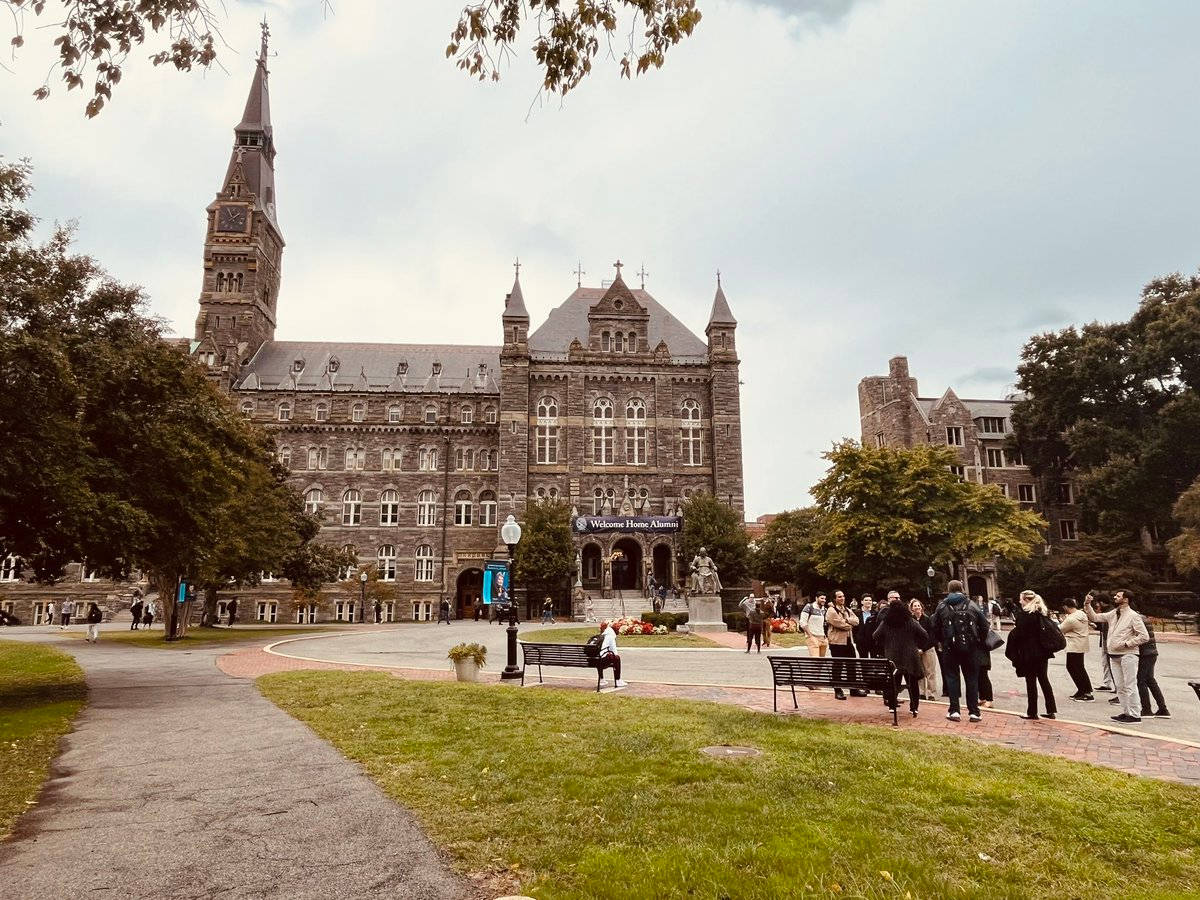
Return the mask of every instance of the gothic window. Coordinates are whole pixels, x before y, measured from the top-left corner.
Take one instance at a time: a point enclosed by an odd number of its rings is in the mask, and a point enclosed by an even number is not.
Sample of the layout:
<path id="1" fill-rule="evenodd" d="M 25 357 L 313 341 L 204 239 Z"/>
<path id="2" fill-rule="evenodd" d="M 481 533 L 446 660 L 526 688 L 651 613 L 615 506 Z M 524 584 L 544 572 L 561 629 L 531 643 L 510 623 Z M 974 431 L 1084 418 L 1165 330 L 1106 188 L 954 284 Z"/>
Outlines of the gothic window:
<path id="1" fill-rule="evenodd" d="M 646 405 L 642 399 L 633 399 L 628 402 L 626 412 L 626 445 L 625 450 L 626 458 L 625 463 L 633 465 L 645 465 L 647 461 Z"/>
<path id="2" fill-rule="evenodd" d="M 612 511 L 615 507 L 615 490 L 611 488 L 605 489 L 598 487 L 594 489 L 593 500 L 593 514 L 599 515 L 606 511 Z"/>
<path id="3" fill-rule="evenodd" d="M 681 436 L 681 446 L 680 455 L 682 465 L 688 465 L 697 466 L 702 464 L 702 439 L 700 409 L 698 403 L 692 399 L 687 399 L 682 405 L 680 422 Z"/>
<path id="4" fill-rule="evenodd" d="M 252 416 L 255 410 L 255 406 L 254 402 L 250 400 L 242 401 L 241 408 L 242 414 L 248 418 Z"/>
<path id="5" fill-rule="evenodd" d="M 345 470 L 363 470 L 365 467 L 365 449 L 350 447 L 346 449 L 345 458 Z"/>
<path id="6" fill-rule="evenodd" d="M 455 452 L 455 468 L 458 470 L 470 470 L 474 468 L 474 448 L 457 448 Z"/>
<path id="7" fill-rule="evenodd" d="M 340 549 L 351 559 L 355 561 L 354 564 L 340 567 L 337 574 L 337 580 L 342 581 L 348 581 L 351 577 L 357 567 L 357 548 L 352 544 L 346 544 Z"/>
<path id="8" fill-rule="evenodd" d="M 238 273 L 236 276 L 236 283 L 235 292 L 241 293 L 243 285 L 243 273 Z"/>
<path id="9" fill-rule="evenodd" d="M 380 525 L 398 525 L 399 496 L 396 490 L 386 490 L 381 494 L 380 501 Z"/>
<path id="10" fill-rule="evenodd" d="M 415 559 L 416 566 L 414 580 L 418 582 L 429 582 L 433 581 L 433 571 L 434 569 L 432 548 L 428 545 L 421 545 L 416 548 Z"/>
<path id="11" fill-rule="evenodd" d="M 601 347 L 603 351 L 609 351 L 611 348 L 611 337 L 610 332 L 606 331 L 602 333 L 601 340 Z"/>
<path id="12" fill-rule="evenodd" d="M 308 461 L 307 468 L 311 470 L 318 469 L 327 469 L 328 457 L 327 448 L 323 447 L 315 448 L 309 448 L 307 453 Z"/>
<path id="13" fill-rule="evenodd" d="M 627 344 L 628 352 L 633 353 L 637 351 L 637 338 L 636 333 L 630 332 L 627 337 Z"/>
<path id="14" fill-rule="evenodd" d="M 488 470 L 490 466 L 490 452 L 484 448 L 478 451 L 478 458 L 479 468 L 482 472 Z"/>
<path id="15" fill-rule="evenodd" d="M 396 580 L 396 551 L 394 545 L 384 545 L 379 548 L 377 557 L 379 578 L 380 581 L 391 582 Z"/>
<path id="16" fill-rule="evenodd" d="M 423 448 L 419 450 L 419 469 L 422 471 L 437 471 L 437 449 Z"/>
<path id="17" fill-rule="evenodd" d="M 496 408 L 492 406 L 486 406 L 484 410 L 485 424 L 496 424 L 497 420 L 497 415 Z"/>
<path id="18" fill-rule="evenodd" d="M 278 450 L 277 456 L 279 464 L 285 468 L 291 469 L 291 448 L 285 446 Z"/>
<path id="19" fill-rule="evenodd" d="M 402 450 L 399 448 L 387 448 L 382 450 L 382 469 L 386 471 L 389 470 L 399 471 L 402 467 Z"/>
<path id="20" fill-rule="evenodd" d="M 223 292 L 225 288 L 225 275 L 223 272 L 219 272 L 216 277 L 216 292 Z M 220 324 L 218 319 L 217 328 Z"/>
<path id="21" fill-rule="evenodd" d="M 342 503 L 342 524 L 346 526 L 358 526 L 361 522 L 361 509 L 362 505 L 361 494 L 358 490 L 350 489 L 343 494 Z"/>
<path id="22" fill-rule="evenodd" d="M 460 410 L 460 420 L 462 424 L 471 424 L 473 421 L 473 409 L 468 405 L 463 405 Z"/>
<path id="23" fill-rule="evenodd" d="M 328 404 L 324 402 L 318 402 L 314 407 L 314 420 L 318 422 L 323 422 L 328 420 L 329 408 Z"/>
<path id="24" fill-rule="evenodd" d="M 352 407 L 351 416 L 352 422 L 360 423 L 364 421 L 365 415 L 365 406 L 361 403 L 355 403 Z"/>
<path id="25" fill-rule="evenodd" d="M 538 402 L 537 413 L 536 438 L 536 462 L 540 464 L 552 464 L 557 463 L 558 449 L 558 430 L 557 401 L 551 397 L 544 397 Z"/>
<path id="26" fill-rule="evenodd" d="M 455 515 L 454 524 L 457 526 L 468 526 L 472 524 L 473 505 L 470 493 L 465 490 L 461 490 L 455 496 Z"/>
<path id="27" fill-rule="evenodd" d="M 289 401 L 282 401 L 278 407 L 278 421 L 285 422 L 291 420 L 292 406 Z"/>
<path id="28" fill-rule="evenodd" d="M 436 424 L 437 418 L 437 407 L 433 404 L 427 404 L 424 410 L 424 420 L 426 424 Z"/>
<path id="29" fill-rule="evenodd" d="M 321 489 L 317 488 L 312 488 L 307 491 L 304 496 L 305 505 L 304 508 L 306 513 L 313 514 L 319 514 L 323 496 Z"/>
<path id="30" fill-rule="evenodd" d="M 20 558 L 11 554 L 4 557 L 0 562 L 0 582 L 14 582 L 19 579 L 20 569 Z"/>
<path id="31" fill-rule="evenodd" d="M 592 454 L 594 464 L 603 465 L 613 464 L 613 442 L 614 438 L 613 407 L 612 402 L 602 397 L 596 401 L 593 410 L 593 427 Z"/>
<path id="32" fill-rule="evenodd" d="M 496 516 L 497 504 L 494 492 L 490 491 L 483 491 L 480 496 L 480 525 L 485 526 L 494 526 L 496 523 Z"/>
<path id="33" fill-rule="evenodd" d="M 420 526 L 431 526 L 436 524 L 436 499 L 433 490 L 422 490 L 418 496 L 418 511 L 417 524 Z"/>
<path id="34" fill-rule="evenodd" d="M 539 503 L 556 502 L 559 497 L 559 492 L 557 487 L 552 486 L 548 488 L 544 487 L 538 487 L 535 492 L 536 499 Z"/>
<path id="35" fill-rule="evenodd" d="M 388 408 L 388 420 L 389 424 L 396 424 L 401 422 L 402 414 L 402 406 L 395 404 Z"/>

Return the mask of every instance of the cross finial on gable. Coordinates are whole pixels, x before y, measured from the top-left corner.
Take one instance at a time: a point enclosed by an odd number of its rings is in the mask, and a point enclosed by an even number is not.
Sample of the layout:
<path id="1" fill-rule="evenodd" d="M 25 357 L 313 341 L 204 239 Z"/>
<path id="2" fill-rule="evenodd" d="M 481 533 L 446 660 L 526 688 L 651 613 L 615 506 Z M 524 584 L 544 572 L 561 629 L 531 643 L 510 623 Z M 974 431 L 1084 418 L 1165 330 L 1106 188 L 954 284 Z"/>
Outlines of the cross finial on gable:
<path id="1" fill-rule="evenodd" d="M 582 269 L 582 263 L 580 259 L 577 264 L 577 269 L 572 273 L 577 275 L 577 287 L 581 287 L 581 281 L 582 275 L 587 273 Z"/>
<path id="2" fill-rule="evenodd" d="M 521 264 L 518 256 L 513 262 L 516 277 L 519 278 L 519 271 Z"/>
<path id="3" fill-rule="evenodd" d="M 620 278 L 621 276 L 621 271 L 623 264 L 619 259 L 613 264 L 617 271 L 617 277 Z"/>
<path id="4" fill-rule="evenodd" d="M 640 280 L 640 286 L 643 291 L 645 287 L 645 279 L 650 274 L 646 272 L 644 268 L 644 263 L 643 263 L 638 273 Z"/>

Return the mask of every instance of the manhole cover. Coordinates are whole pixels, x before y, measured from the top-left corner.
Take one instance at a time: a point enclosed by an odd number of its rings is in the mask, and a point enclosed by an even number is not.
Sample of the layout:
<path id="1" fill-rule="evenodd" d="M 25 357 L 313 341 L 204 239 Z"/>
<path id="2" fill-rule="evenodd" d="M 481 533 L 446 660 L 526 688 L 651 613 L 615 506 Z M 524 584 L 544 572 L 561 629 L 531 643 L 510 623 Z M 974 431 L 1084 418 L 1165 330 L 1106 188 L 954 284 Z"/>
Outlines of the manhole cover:
<path id="1" fill-rule="evenodd" d="M 743 758 L 756 757 L 761 755 L 761 751 L 752 747 L 723 745 L 709 746 L 701 748 L 701 752 L 707 755 L 718 758 Z"/>

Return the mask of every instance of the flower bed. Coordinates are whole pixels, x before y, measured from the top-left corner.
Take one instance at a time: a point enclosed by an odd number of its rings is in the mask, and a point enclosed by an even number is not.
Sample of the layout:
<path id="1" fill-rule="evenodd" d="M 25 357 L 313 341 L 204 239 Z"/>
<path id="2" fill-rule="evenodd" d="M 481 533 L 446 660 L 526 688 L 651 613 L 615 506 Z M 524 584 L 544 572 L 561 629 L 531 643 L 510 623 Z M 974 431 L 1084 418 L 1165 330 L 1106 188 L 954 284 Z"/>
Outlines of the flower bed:
<path id="1" fill-rule="evenodd" d="M 771 631 L 774 633 L 797 633 L 799 629 L 797 623 L 793 620 L 789 618 L 776 618 L 770 620 Z"/>
<path id="2" fill-rule="evenodd" d="M 664 625 L 655 625 L 637 618 L 619 618 L 609 623 L 618 635 L 634 635 L 667 634 L 669 629 Z"/>

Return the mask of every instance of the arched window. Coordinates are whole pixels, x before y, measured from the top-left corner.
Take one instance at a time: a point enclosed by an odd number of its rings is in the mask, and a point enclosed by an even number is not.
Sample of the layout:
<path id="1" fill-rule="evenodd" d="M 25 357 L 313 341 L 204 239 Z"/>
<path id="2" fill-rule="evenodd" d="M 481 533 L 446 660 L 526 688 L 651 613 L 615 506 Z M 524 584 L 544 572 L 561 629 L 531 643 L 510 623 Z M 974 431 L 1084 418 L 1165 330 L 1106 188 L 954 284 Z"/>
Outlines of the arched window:
<path id="1" fill-rule="evenodd" d="M 399 471 L 402 467 L 402 457 L 403 451 L 399 448 L 386 448 L 381 451 L 382 463 L 382 469 Z"/>
<path id="2" fill-rule="evenodd" d="M 428 545 L 421 545 L 416 548 L 415 559 L 415 575 L 414 580 L 418 582 L 429 582 L 433 581 L 433 572 L 434 568 L 432 548 Z"/>
<path id="3" fill-rule="evenodd" d="M 627 337 L 627 346 L 628 352 L 633 353 L 637 351 L 637 336 L 635 332 L 630 332 Z"/>
<path id="4" fill-rule="evenodd" d="M 396 548 L 392 545 L 384 545 L 379 548 L 377 557 L 379 578 L 380 581 L 391 582 L 396 580 Z"/>
<path id="5" fill-rule="evenodd" d="M 380 525 L 398 525 L 399 496 L 396 490 L 386 490 L 381 494 L 380 501 Z"/>
<path id="6" fill-rule="evenodd" d="M 469 492 L 465 490 L 461 490 L 455 494 L 455 513 L 454 524 L 457 526 L 469 526 L 472 524 L 473 512 L 472 498 Z"/>
<path id="7" fill-rule="evenodd" d="M 20 558 L 11 554 L 4 557 L 0 562 L 0 582 L 14 582 L 19 580 L 21 564 Z"/>
<path id="8" fill-rule="evenodd" d="M 494 526 L 496 523 L 496 513 L 497 507 L 496 496 L 494 492 L 489 490 L 480 493 L 480 525 L 485 526 Z"/>
<path id="9" fill-rule="evenodd" d="M 358 526 L 361 522 L 361 511 L 362 505 L 361 494 L 358 490 L 350 489 L 343 494 L 342 503 L 342 524 L 346 526 Z"/>
<path id="10" fill-rule="evenodd" d="M 225 274 L 222 272 L 218 272 L 216 278 L 216 292 L 223 292 L 225 288 Z"/>
<path id="11" fill-rule="evenodd" d="M 471 424 L 473 421 L 473 410 L 471 406 L 467 405 L 463 405 L 460 410 L 460 420 L 462 424 Z"/>
<path id="12" fill-rule="evenodd" d="M 437 471 L 437 449 L 423 448 L 419 450 L 419 469 L 422 471 Z"/>
<path id="13" fill-rule="evenodd" d="M 362 470 L 365 466 L 365 448 L 348 447 L 345 452 L 345 470 Z"/>
<path id="14" fill-rule="evenodd" d="M 292 410 L 292 406 L 290 401 L 282 401 L 278 407 L 278 421 L 285 422 L 291 420 Z"/>
<path id="15" fill-rule="evenodd" d="M 613 512 L 615 505 L 615 489 L 605 489 L 598 487 L 594 489 L 593 500 L 593 514 L 598 515 L 607 512 Z"/>
<path id="16" fill-rule="evenodd" d="M 352 405 L 351 418 L 352 422 L 359 423 L 363 422 L 365 418 L 365 405 L 361 403 L 356 403 Z"/>
<path id="17" fill-rule="evenodd" d="M 600 398 L 595 403 L 593 409 L 593 421 L 592 450 L 593 463 L 599 465 L 608 465 L 613 463 L 613 444 L 615 428 L 613 422 L 613 405 L 608 399 Z"/>
<path id="18" fill-rule="evenodd" d="M 601 346 L 603 351 L 609 351 L 611 348 L 611 334 L 607 331 L 603 331 L 601 338 Z"/>
<path id="19" fill-rule="evenodd" d="M 626 463 L 633 465 L 645 465 L 647 461 L 646 405 L 643 400 L 634 398 L 628 402 L 626 410 L 626 438 L 625 447 Z"/>
<path id="20" fill-rule="evenodd" d="M 237 273 L 236 278 L 236 285 L 235 290 L 238 294 L 242 291 L 243 285 L 243 280 L 244 276 L 243 273 Z"/>
<path id="21" fill-rule="evenodd" d="M 697 466 L 702 464 L 701 418 L 699 405 L 694 399 L 688 399 L 683 402 L 680 421 L 681 436 L 680 441 L 680 458 L 683 465 Z"/>
<path id="22" fill-rule="evenodd" d="M 544 487 L 538 487 L 535 492 L 535 496 L 538 502 L 542 503 L 549 502 L 556 502 L 559 497 L 559 492 L 557 487 L 552 486 L 548 488 Z"/>
<path id="23" fill-rule="evenodd" d="M 289 469 L 291 468 L 291 448 L 286 446 L 281 448 L 277 452 L 277 457 L 280 465 Z"/>
<path id="24" fill-rule="evenodd" d="M 396 424 L 401 422 L 402 416 L 402 407 L 398 404 L 393 404 L 388 409 L 388 420 L 389 424 Z"/>
<path id="25" fill-rule="evenodd" d="M 436 524 L 436 498 L 433 490 L 424 490 L 419 493 L 418 498 L 418 509 L 417 524 L 420 526 L 431 526 Z"/>
<path id="26" fill-rule="evenodd" d="M 484 412 L 484 419 L 486 424 L 496 424 L 497 420 L 497 415 L 496 408 L 490 405 L 485 407 Z"/>
<path id="27" fill-rule="evenodd" d="M 314 420 L 318 422 L 323 422 L 328 420 L 329 408 L 328 404 L 324 402 L 318 402 L 314 407 Z"/>
<path id="28" fill-rule="evenodd" d="M 241 403 L 241 413 L 248 418 L 252 416 L 255 410 L 255 405 L 253 400 L 246 400 Z"/>
<path id="29" fill-rule="evenodd" d="M 304 496 L 305 505 L 304 506 L 305 512 L 311 514 L 319 514 L 323 497 L 322 489 L 316 488 L 312 488 L 307 491 Z"/>
<path id="30" fill-rule="evenodd" d="M 437 407 L 433 404 L 428 404 L 424 410 L 424 420 L 426 424 L 436 424 L 437 418 Z"/>
<path id="31" fill-rule="evenodd" d="M 615 333 L 615 345 L 614 350 L 619 353 L 624 351 L 624 334 L 619 331 Z"/>
<path id="32" fill-rule="evenodd" d="M 315 447 L 307 449 L 308 463 L 307 468 L 311 470 L 319 469 L 323 470 L 327 468 L 328 464 L 328 448 L 324 447 Z"/>
<path id="33" fill-rule="evenodd" d="M 557 401 L 551 397 L 542 397 L 538 404 L 537 411 L 536 440 L 536 462 L 540 464 L 557 464 L 558 448 L 558 430 Z"/>

